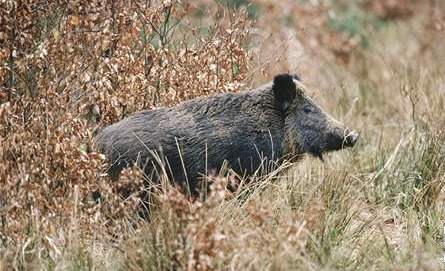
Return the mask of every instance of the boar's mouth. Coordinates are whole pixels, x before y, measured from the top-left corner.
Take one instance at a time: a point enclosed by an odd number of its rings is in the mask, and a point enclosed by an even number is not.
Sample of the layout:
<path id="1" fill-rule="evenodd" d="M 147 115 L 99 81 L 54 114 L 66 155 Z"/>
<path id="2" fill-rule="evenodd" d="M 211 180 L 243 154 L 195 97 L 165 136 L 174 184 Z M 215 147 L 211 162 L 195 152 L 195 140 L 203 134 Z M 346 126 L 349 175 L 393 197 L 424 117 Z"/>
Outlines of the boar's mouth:
<path id="1" fill-rule="evenodd" d="M 327 152 L 334 151 L 350 147 L 353 147 L 356 143 L 359 136 L 358 132 L 345 130 L 345 133 L 340 134 L 338 133 L 327 133 L 326 140 L 325 144 L 310 144 L 308 151 L 309 153 L 323 161 L 323 153 Z"/>

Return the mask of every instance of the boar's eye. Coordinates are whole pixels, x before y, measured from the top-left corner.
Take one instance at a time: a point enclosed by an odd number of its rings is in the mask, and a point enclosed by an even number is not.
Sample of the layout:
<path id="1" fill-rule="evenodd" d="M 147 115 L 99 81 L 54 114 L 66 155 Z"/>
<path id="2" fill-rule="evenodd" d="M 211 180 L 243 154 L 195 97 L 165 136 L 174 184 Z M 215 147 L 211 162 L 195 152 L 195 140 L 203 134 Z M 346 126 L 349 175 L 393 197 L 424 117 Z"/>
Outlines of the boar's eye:
<path id="1" fill-rule="evenodd" d="M 303 109 L 306 114 L 307 112 L 307 114 L 312 112 L 312 107 L 309 105 L 305 105 Z"/>

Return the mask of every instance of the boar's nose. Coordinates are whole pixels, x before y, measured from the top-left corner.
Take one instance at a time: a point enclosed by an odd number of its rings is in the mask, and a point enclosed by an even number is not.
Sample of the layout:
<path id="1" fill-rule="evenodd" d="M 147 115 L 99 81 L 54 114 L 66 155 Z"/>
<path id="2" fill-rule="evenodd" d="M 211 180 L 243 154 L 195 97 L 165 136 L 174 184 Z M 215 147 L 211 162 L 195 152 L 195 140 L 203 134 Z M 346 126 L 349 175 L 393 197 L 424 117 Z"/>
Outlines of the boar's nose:
<path id="1" fill-rule="evenodd" d="M 344 146 L 347 147 L 353 147 L 357 141 L 359 136 L 359 134 L 358 133 L 354 131 L 351 131 L 345 136 L 344 141 Z"/>

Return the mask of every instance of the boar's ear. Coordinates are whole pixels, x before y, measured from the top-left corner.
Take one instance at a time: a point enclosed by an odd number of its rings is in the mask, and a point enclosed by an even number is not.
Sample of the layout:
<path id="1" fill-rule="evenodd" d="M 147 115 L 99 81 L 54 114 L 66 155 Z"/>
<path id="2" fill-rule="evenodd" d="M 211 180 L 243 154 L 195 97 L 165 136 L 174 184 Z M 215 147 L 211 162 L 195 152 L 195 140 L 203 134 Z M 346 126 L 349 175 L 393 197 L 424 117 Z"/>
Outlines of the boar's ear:
<path id="1" fill-rule="evenodd" d="M 301 82 L 300 76 L 296 74 L 294 74 L 292 75 L 293 79 L 294 79 Z"/>
<path id="2" fill-rule="evenodd" d="M 293 77 L 295 81 L 296 80 L 300 82 L 301 82 L 301 79 L 299 75 L 295 73 L 293 74 L 292 75 L 292 79 Z"/>
<path id="3" fill-rule="evenodd" d="M 290 105 L 296 97 L 296 87 L 293 76 L 286 74 L 282 74 L 275 76 L 272 87 L 274 96 L 279 109 L 284 112 L 288 109 Z"/>

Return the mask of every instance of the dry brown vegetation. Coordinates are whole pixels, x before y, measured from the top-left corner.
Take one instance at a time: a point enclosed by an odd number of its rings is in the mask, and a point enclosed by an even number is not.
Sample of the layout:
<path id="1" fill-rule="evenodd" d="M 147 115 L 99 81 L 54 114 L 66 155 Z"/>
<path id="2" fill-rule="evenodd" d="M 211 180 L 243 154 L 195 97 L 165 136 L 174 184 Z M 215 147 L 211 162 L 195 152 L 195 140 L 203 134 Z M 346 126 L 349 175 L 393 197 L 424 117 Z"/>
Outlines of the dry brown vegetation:
<path id="1" fill-rule="evenodd" d="M 440 1 L 380 0 L 342 1 L 196 1 L 13 1 L 0 1 L 0 270 L 18 269 L 171 270 L 358 270 L 439 270 L 443 266 L 442 227 L 445 221 L 444 186 L 445 64 L 445 5 Z M 241 184 L 235 192 L 226 191 L 227 178 L 216 178 L 206 199 L 191 199 L 165 182 L 153 198 L 150 220 L 140 220 L 136 214 L 143 185 L 138 169 L 127 170 L 117 182 L 111 182 L 104 174 L 103 157 L 92 149 L 92 138 L 97 130 L 138 110 L 162 106 L 171 106 L 181 101 L 218 92 L 236 91 L 268 81 L 276 72 L 298 72 L 308 86 L 312 86 L 311 94 L 323 107 L 361 133 L 360 144 L 352 150 L 331 154 L 324 163 L 307 156 L 299 165 L 288 165 L 253 182 Z"/>

